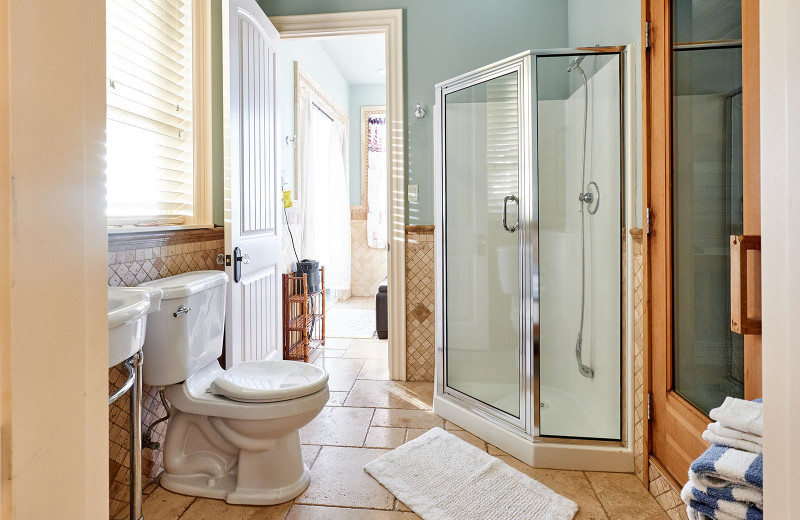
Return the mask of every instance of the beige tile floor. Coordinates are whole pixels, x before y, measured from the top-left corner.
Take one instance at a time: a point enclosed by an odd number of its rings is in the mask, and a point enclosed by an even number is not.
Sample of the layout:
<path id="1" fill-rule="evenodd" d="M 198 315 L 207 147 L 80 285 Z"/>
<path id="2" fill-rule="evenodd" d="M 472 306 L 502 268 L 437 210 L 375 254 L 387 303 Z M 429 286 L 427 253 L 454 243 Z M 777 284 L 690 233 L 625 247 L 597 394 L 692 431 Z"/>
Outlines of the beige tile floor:
<path id="1" fill-rule="evenodd" d="M 327 346 L 313 362 L 329 370 L 331 395 L 327 405 L 317 418 L 301 431 L 304 458 L 311 471 L 311 483 L 307 490 L 292 502 L 268 507 L 233 506 L 222 501 L 190 497 L 172 493 L 156 485 L 148 487 L 143 507 L 145 520 L 413 520 L 419 518 L 365 472 L 362 467 L 371 460 L 435 427 L 443 427 L 464 440 L 488 452 L 580 504 L 577 520 L 664 520 L 668 517 L 634 475 L 538 469 L 530 467 L 432 413 L 433 384 L 429 383 L 401 383 L 388 381 L 386 341 L 339 338 L 326 340 Z"/>

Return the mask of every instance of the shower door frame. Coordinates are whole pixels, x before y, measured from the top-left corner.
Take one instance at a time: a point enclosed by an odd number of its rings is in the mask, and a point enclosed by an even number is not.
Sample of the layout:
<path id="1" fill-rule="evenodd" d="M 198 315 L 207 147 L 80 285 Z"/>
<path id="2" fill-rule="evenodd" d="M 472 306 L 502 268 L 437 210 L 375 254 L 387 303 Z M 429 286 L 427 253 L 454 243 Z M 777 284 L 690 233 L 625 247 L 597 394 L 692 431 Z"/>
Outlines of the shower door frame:
<path id="1" fill-rule="evenodd" d="M 632 265 L 632 242 L 625 229 L 635 226 L 635 216 L 626 205 L 626 198 L 636 197 L 636 190 L 628 176 L 630 168 L 636 169 L 635 124 L 630 129 L 626 124 L 629 114 L 635 114 L 635 80 L 628 75 L 636 68 L 628 61 L 631 57 L 630 46 L 564 48 L 527 51 L 437 84 L 435 88 L 434 129 L 436 303 L 435 384 L 434 411 L 449 420 L 457 412 L 466 426 L 479 436 L 532 465 L 552 468 L 621 471 L 633 471 L 633 380 L 632 289 L 630 276 L 624 276 L 626 264 L 629 272 Z M 620 191 L 621 245 L 626 246 L 621 265 L 620 362 L 622 367 L 620 385 L 621 441 L 539 436 L 539 384 L 540 358 L 538 301 L 534 301 L 533 276 L 524 275 L 538 268 L 538 143 L 537 74 L 536 59 L 541 56 L 574 56 L 616 55 L 619 61 L 620 117 Z M 445 98 L 447 94 L 514 71 L 519 70 L 520 105 L 520 155 L 519 170 L 520 226 L 519 259 L 520 297 L 520 420 L 447 386 L 446 361 L 446 252 Z"/>
<path id="2" fill-rule="evenodd" d="M 525 292 L 525 284 L 530 284 L 530 276 L 527 281 L 523 275 L 526 265 L 534 265 L 533 248 L 525 245 L 534 213 L 531 203 L 532 197 L 525 197 L 523 193 L 531 193 L 529 184 L 535 182 L 524 173 L 531 170 L 531 148 L 525 144 L 531 137 L 531 52 L 527 51 L 435 85 L 435 161 L 436 183 L 435 212 L 436 278 L 436 320 L 441 325 L 436 327 L 436 394 L 452 399 L 458 406 L 466 408 L 495 424 L 528 438 L 531 425 L 530 403 L 531 385 L 530 340 L 528 331 L 534 329 L 525 325 L 531 322 L 531 306 L 524 294 L 530 294 L 530 288 Z M 520 357 L 519 418 L 514 416 L 447 385 L 447 353 L 444 348 L 447 339 L 446 314 L 446 302 L 447 280 L 445 276 L 445 268 L 447 261 L 446 244 L 446 145 L 444 137 L 446 130 L 446 96 L 450 94 L 515 72 L 517 73 L 519 134 L 518 181 L 517 185 L 519 233 L 518 277 L 520 284 L 520 315 L 519 332 Z"/>

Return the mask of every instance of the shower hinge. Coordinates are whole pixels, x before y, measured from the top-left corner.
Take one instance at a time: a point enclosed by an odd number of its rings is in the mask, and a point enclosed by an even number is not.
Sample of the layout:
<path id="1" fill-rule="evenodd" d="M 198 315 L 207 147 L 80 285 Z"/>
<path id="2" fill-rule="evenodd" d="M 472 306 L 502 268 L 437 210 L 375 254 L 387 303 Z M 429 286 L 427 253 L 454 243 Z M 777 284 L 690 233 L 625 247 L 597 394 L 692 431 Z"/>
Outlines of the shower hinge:
<path id="1" fill-rule="evenodd" d="M 648 421 L 652 421 L 653 419 L 653 415 L 651 403 L 652 399 L 652 393 L 648 393 L 647 398 L 647 417 Z"/>
<path id="2" fill-rule="evenodd" d="M 652 211 L 650 207 L 646 208 L 645 225 L 645 232 L 648 237 L 651 233 Z"/>
<path id="3" fill-rule="evenodd" d="M 649 50 L 650 46 L 650 22 L 645 22 L 644 39 L 644 48 Z"/>

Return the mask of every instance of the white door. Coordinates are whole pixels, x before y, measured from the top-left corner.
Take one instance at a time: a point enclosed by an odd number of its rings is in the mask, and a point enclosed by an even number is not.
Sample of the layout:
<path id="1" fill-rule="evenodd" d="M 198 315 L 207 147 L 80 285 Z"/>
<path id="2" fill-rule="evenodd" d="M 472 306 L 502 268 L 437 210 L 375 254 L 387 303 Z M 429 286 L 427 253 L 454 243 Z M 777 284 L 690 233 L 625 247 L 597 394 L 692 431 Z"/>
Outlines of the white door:
<path id="1" fill-rule="evenodd" d="M 276 103 L 279 35 L 255 0 L 228 0 L 223 2 L 223 58 L 225 118 L 225 231 L 226 271 L 230 278 L 227 296 L 226 345 L 226 363 L 229 368 L 238 362 L 282 357 L 281 269 L 281 253 L 280 184 L 278 162 Z"/>

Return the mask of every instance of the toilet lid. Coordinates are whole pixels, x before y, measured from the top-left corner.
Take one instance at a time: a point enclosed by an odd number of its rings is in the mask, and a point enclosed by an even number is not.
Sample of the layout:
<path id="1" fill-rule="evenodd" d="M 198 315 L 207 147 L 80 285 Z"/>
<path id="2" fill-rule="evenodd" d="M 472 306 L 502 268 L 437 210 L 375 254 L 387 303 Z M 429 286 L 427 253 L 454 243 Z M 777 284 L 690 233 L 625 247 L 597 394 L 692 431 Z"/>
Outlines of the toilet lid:
<path id="1" fill-rule="evenodd" d="M 240 363 L 229 369 L 215 379 L 210 387 L 211 392 L 237 401 L 252 402 L 270 402 L 283 401 L 308 395 L 323 389 L 327 385 L 328 375 L 324 370 L 316 366 L 302 362 L 278 360 L 280 361 L 253 361 Z"/>

